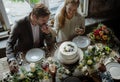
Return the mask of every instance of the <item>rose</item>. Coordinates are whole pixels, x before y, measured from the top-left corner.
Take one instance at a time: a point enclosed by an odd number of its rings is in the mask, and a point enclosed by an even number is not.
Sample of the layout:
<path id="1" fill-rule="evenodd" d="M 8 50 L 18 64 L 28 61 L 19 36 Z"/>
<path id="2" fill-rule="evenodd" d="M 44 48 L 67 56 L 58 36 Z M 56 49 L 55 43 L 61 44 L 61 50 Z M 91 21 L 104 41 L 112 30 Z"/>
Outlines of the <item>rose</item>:
<path id="1" fill-rule="evenodd" d="M 99 35 L 99 30 L 96 29 L 94 32 L 95 37 L 97 35 Z"/>
<path id="2" fill-rule="evenodd" d="M 93 63 L 93 62 L 90 58 L 87 62 L 88 65 L 92 65 Z"/>
<path id="3" fill-rule="evenodd" d="M 78 67 L 78 69 L 81 69 L 83 67 L 83 63 L 80 63 Z"/>
<path id="4" fill-rule="evenodd" d="M 46 74 L 44 77 L 44 80 L 48 80 L 49 78 Z"/>
<path id="5" fill-rule="evenodd" d="M 87 50 L 90 52 L 92 51 L 93 47 L 94 46 L 88 46 Z"/>
<path id="6" fill-rule="evenodd" d="M 25 77 L 25 76 L 22 72 L 20 75 L 20 79 L 24 79 Z"/>
<path id="7" fill-rule="evenodd" d="M 107 26 L 103 25 L 102 24 L 102 28 L 101 26 L 102 30 L 108 29 L 107 28 Z"/>
<path id="8" fill-rule="evenodd" d="M 100 40 L 101 39 L 99 35 L 96 35 L 95 38 L 96 40 Z"/>
<path id="9" fill-rule="evenodd" d="M 100 60 L 100 58 L 98 57 L 94 57 L 94 61 L 99 62 Z"/>
<path id="10" fill-rule="evenodd" d="M 103 35 L 102 38 L 103 40 L 107 40 L 108 38 L 108 36 L 107 35 Z"/>
<path id="11" fill-rule="evenodd" d="M 99 35 L 102 36 L 103 36 L 104 32 L 103 31 L 99 31 Z"/>

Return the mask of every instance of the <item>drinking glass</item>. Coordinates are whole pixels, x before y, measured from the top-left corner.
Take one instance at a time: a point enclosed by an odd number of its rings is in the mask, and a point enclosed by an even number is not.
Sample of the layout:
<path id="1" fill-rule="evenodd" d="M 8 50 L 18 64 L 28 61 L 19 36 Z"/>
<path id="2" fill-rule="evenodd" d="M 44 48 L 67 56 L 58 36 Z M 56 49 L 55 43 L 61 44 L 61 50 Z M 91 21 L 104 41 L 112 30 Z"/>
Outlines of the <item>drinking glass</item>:
<path id="1" fill-rule="evenodd" d="M 56 71 L 56 65 L 54 64 L 50 64 L 49 67 L 49 69 L 51 73 L 55 73 Z"/>

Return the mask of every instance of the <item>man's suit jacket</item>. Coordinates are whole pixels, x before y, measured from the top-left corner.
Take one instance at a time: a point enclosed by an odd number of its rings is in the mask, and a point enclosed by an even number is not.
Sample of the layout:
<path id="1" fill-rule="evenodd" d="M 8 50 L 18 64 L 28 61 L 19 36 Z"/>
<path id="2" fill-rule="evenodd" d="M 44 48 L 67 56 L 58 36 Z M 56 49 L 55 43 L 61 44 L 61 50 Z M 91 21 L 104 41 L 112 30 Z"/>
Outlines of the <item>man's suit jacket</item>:
<path id="1" fill-rule="evenodd" d="M 15 57 L 15 56 L 17 53 L 18 52 L 25 52 L 32 48 L 34 48 L 33 36 L 32 32 L 32 28 L 30 22 L 29 17 L 24 17 L 26 18 L 22 19 L 16 23 L 16 24 L 13 28 L 11 32 L 11 36 L 10 34 L 8 41 L 7 42 L 6 51 L 6 55 L 8 59 Z M 52 41 L 52 36 L 51 34 L 47 34 L 43 33 L 40 29 L 40 34 L 39 32 L 40 36 L 40 40 L 39 47 L 43 47 L 44 45 L 43 40 L 46 39 L 48 45 L 51 45 Z"/>

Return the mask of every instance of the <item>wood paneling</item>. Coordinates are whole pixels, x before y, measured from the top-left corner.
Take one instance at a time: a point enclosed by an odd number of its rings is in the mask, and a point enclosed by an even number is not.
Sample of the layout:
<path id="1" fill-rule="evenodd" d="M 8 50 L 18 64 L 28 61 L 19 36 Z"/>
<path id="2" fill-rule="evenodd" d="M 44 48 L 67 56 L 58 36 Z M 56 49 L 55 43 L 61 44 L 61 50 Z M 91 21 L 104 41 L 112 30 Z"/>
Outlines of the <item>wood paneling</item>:
<path id="1" fill-rule="evenodd" d="M 89 3 L 89 9 L 88 13 L 89 15 L 87 16 L 92 17 L 107 17 L 110 16 L 108 17 L 118 14 L 118 12 L 120 9 L 120 0 L 90 0 Z"/>

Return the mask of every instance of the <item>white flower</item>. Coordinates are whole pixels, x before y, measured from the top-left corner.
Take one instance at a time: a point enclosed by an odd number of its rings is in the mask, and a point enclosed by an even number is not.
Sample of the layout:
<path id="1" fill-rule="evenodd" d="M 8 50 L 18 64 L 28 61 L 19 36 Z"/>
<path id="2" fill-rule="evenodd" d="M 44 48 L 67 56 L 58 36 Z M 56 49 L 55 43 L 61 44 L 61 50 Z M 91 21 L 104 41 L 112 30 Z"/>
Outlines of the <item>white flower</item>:
<path id="1" fill-rule="evenodd" d="M 32 77 L 34 75 L 31 73 L 26 74 L 30 77 Z"/>
<path id="2" fill-rule="evenodd" d="M 80 63 L 78 67 L 78 69 L 81 69 L 83 67 L 83 63 Z"/>
<path id="3" fill-rule="evenodd" d="M 94 57 L 94 59 L 97 63 L 98 62 L 100 61 L 99 57 Z"/>
<path id="4" fill-rule="evenodd" d="M 103 52 L 102 51 L 101 56 L 104 56 L 106 54 Z"/>
<path id="5" fill-rule="evenodd" d="M 47 59 L 48 61 L 52 61 L 54 59 L 52 57 L 48 57 Z"/>
<path id="6" fill-rule="evenodd" d="M 96 43 L 96 47 L 100 49 L 103 49 L 103 44 L 102 43 L 98 43 L 97 45 Z"/>
<path id="7" fill-rule="evenodd" d="M 89 52 L 91 52 L 93 48 L 93 46 L 88 46 L 88 48 L 87 48 Z"/>
<path id="8" fill-rule="evenodd" d="M 71 72 L 67 69 L 66 68 L 66 73 L 69 74 Z"/>
<path id="9" fill-rule="evenodd" d="M 85 66 L 82 68 L 82 72 L 88 71 L 87 70 L 87 66 Z"/>

